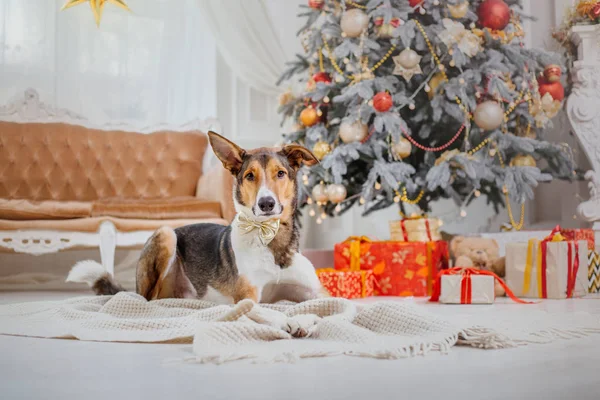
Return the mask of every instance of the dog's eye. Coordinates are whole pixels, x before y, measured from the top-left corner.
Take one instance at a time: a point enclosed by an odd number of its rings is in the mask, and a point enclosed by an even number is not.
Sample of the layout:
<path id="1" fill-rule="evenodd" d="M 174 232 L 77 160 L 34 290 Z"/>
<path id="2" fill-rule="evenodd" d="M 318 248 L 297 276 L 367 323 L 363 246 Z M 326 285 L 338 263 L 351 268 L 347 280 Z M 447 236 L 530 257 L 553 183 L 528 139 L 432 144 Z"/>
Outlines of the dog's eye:
<path id="1" fill-rule="evenodd" d="M 251 173 L 246 174 L 245 179 L 247 179 L 249 181 L 253 181 L 254 179 L 254 174 L 250 172 Z"/>
<path id="2" fill-rule="evenodd" d="M 286 174 L 286 172 L 282 170 L 280 170 L 279 172 L 278 170 L 277 177 L 279 178 L 283 178 Z"/>

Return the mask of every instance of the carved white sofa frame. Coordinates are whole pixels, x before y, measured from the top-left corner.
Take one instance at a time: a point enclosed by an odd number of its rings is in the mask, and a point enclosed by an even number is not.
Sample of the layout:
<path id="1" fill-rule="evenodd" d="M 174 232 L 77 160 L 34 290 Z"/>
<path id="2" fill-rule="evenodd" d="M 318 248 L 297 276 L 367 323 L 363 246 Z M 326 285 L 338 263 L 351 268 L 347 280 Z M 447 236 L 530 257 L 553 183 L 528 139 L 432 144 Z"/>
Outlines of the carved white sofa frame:
<path id="1" fill-rule="evenodd" d="M 119 232 L 111 221 L 105 221 L 99 227 L 98 231 L 93 233 L 55 230 L 37 230 L 33 229 L 21 230 L 0 231 L 0 246 L 21 253 L 36 255 L 48 254 L 74 248 L 99 248 L 103 267 L 114 276 L 114 265 L 115 249 L 120 248 L 140 248 L 154 232 L 146 231 Z M 196 119 L 182 125 L 157 124 L 139 129 L 126 123 L 120 123 L 94 124 L 82 116 L 68 110 L 54 107 L 40 101 L 37 91 L 31 88 L 5 106 L 0 106 L 0 120 L 5 121 L 23 123 L 43 123 L 58 122 L 84 126 L 89 128 L 105 130 L 117 130 L 144 133 L 148 133 L 165 130 L 181 132 L 193 130 L 221 132 L 221 127 L 218 121 L 213 118 L 204 120 Z M 214 161 L 214 154 L 209 149 L 203 161 L 205 171 Z"/>

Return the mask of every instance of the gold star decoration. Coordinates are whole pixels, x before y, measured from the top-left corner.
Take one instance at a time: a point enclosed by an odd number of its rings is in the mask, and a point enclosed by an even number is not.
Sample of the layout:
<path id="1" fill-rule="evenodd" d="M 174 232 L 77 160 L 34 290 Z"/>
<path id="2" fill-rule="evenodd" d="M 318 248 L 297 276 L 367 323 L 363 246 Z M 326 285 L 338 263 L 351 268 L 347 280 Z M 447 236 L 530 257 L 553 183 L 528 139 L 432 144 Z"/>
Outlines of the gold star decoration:
<path id="1" fill-rule="evenodd" d="M 410 62 L 408 64 L 402 53 L 392 58 L 395 64 L 393 74 L 402 76 L 407 82 L 416 74 L 421 74 L 423 73 L 419 63 L 421 59 L 421 56 L 413 55 L 414 59 Z"/>
<path id="2" fill-rule="evenodd" d="M 83 3 L 89 2 L 91 8 L 97 25 L 99 28 L 103 10 L 105 3 L 111 3 L 118 6 L 123 9 L 127 11 L 131 11 L 130 9 L 123 0 L 70 0 L 62 7 L 61 11 Z"/>

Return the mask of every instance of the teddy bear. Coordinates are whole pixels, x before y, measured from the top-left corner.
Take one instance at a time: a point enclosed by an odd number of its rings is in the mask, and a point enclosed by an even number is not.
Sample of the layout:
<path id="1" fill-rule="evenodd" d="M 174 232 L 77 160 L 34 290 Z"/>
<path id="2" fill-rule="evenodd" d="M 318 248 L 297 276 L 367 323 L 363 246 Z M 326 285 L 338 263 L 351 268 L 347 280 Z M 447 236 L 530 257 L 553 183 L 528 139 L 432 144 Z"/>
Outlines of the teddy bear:
<path id="1" fill-rule="evenodd" d="M 497 243 L 494 239 L 478 237 L 455 236 L 450 243 L 450 250 L 454 263 L 454 267 L 474 267 L 491 271 L 502 278 L 505 276 L 505 258 L 499 256 L 499 247 Z M 503 296 L 505 292 L 501 285 L 496 280 L 495 285 L 495 292 L 496 296 Z"/>

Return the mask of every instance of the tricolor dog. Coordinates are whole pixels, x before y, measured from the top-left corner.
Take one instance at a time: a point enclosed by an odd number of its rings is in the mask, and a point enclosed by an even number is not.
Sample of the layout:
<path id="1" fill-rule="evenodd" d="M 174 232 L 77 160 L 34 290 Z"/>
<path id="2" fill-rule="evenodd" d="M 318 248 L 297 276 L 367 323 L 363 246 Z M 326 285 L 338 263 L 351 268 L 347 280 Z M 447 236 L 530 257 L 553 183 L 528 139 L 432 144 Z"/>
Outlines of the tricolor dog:
<path id="1" fill-rule="evenodd" d="M 250 299 L 256 302 L 274 302 L 280 300 L 302 301 L 322 296 L 324 292 L 311 262 L 298 252 L 298 230 L 294 217 L 297 205 L 296 171 L 303 165 L 311 166 L 319 162 L 310 151 L 299 145 L 287 145 L 280 149 L 262 148 L 247 151 L 214 132 L 208 132 L 210 143 L 221 164 L 234 175 L 233 196 L 237 215 L 229 226 L 206 223 L 194 224 L 175 229 L 164 227 L 158 229 L 146 243 L 137 264 L 136 277 L 136 292 L 149 300 L 165 298 L 197 298 L 224 304 L 236 303 L 244 299 Z M 66 281 L 87 282 L 97 294 L 113 294 L 124 290 L 96 261 L 83 261 L 74 266 Z"/>

